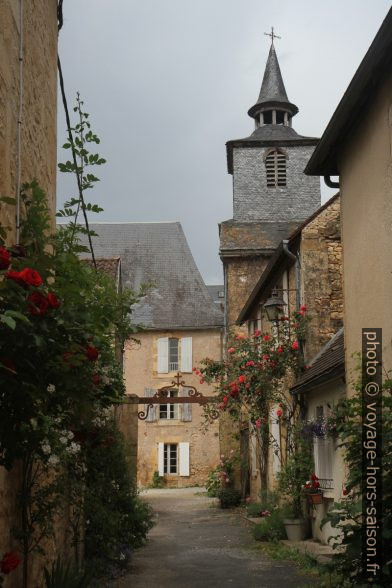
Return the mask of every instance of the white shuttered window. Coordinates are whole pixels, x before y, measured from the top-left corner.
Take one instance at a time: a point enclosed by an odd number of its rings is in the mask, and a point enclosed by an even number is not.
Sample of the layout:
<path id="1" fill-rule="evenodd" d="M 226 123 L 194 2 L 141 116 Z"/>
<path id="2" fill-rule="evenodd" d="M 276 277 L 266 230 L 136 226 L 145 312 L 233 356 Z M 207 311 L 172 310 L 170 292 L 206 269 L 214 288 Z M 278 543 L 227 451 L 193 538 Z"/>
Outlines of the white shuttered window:
<path id="1" fill-rule="evenodd" d="M 180 442 L 179 445 L 179 472 L 180 476 L 184 476 L 186 477 L 190 475 L 190 471 L 189 448 L 189 442 Z"/>
<path id="2" fill-rule="evenodd" d="M 192 337 L 185 337 L 181 339 L 181 372 L 192 372 Z"/>
<path id="3" fill-rule="evenodd" d="M 158 373 L 165 373 L 180 371 L 184 373 L 192 373 L 192 337 L 184 337 L 179 340 L 179 339 L 165 337 L 157 339 L 157 369 Z"/>
<path id="4" fill-rule="evenodd" d="M 167 337 L 163 338 L 159 338 L 157 341 L 157 354 L 158 352 L 157 369 L 158 373 L 168 373 L 168 341 L 169 341 Z"/>

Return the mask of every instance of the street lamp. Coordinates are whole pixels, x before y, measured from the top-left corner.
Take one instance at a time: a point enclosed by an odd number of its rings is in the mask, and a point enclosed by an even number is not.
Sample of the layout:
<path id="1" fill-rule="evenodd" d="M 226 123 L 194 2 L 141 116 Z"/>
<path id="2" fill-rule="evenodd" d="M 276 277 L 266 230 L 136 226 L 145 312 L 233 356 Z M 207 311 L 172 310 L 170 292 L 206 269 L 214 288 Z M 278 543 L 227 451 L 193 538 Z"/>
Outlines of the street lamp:
<path id="1" fill-rule="evenodd" d="M 265 302 L 264 307 L 269 321 L 275 323 L 280 320 L 286 303 L 284 301 L 278 294 L 276 291 L 273 291 L 271 297 Z"/>

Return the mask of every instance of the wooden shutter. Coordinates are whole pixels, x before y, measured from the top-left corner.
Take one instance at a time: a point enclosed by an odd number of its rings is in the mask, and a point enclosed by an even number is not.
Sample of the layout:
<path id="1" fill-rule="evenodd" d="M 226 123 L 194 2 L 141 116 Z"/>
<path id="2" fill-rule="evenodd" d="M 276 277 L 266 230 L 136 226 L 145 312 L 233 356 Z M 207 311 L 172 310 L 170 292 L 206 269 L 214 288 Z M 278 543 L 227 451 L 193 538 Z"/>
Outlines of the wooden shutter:
<path id="1" fill-rule="evenodd" d="M 188 403 L 190 404 L 183 404 L 182 407 L 182 417 L 181 421 L 188 422 L 192 421 L 192 404 Z M 180 394 L 185 396 L 189 396 L 190 389 L 186 388 L 182 388 Z"/>
<path id="2" fill-rule="evenodd" d="M 164 443 L 158 443 L 158 468 L 159 476 L 164 476 Z"/>
<path id="3" fill-rule="evenodd" d="M 179 442 L 179 475 L 186 477 L 190 475 L 190 470 L 189 465 L 190 467 L 189 452 L 189 442 Z"/>
<path id="4" fill-rule="evenodd" d="M 150 407 L 148 415 L 146 422 L 153 422 L 157 420 L 157 405 L 152 406 L 154 407 Z M 153 397 L 156 392 L 156 389 L 146 388 L 145 387 L 144 394 L 147 397 Z M 146 412 L 148 408 L 148 404 L 144 404 L 144 412 Z"/>
<path id="5" fill-rule="evenodd" d="M 181 339 L 181 372 L 187 372 L 192 373 L 192 337 L 186 337 Z"/>
<path id="6" fill-rule="evenodd" d="M 168 337 L 164 338 L 159 338 L 157 341 L 157 369 L 158 373 L 168 373 Z"/>

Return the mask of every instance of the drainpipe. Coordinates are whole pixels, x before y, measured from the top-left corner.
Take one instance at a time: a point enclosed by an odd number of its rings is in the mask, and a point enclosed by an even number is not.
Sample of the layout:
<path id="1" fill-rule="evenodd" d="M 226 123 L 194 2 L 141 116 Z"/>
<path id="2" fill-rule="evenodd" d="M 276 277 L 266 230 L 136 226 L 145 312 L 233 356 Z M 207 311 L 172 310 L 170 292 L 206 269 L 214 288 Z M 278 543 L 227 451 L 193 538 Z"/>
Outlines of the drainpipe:
<path id="1" fill-rule="evenodd" d="M 300 277 L 301 279 L 300 272 L 301 267 L 298 255 L 293 254 L 288 248 L 289 240 L 283 240 L 283 250 L 286 255 L 291 259 L 295 261 L 295 270 L 296 292 L 296 306 L 298 310 L 300 306 L 300 290 L 301 284 Z"/>
<path id="2" fill-rule="evenodd" d="M 324 181 L 327 186 L 331 188 L 340 188 L 340 181 L 336 182 L 335 182 L 331 180 L 331 176 L 324 176 Z"/>

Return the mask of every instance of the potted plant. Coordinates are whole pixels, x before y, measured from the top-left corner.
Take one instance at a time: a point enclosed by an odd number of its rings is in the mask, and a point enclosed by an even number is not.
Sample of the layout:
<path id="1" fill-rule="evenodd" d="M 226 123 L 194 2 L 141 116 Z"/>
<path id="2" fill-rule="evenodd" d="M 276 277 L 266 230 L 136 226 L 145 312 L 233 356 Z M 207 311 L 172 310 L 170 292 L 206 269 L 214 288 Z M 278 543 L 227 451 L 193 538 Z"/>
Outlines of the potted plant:
<path id="1" fill-rule="evenodd" d="M 308 502 L 308 503 L 313 505 L 318 504 L 322 504 L 323 500 L 323 494 L 321 488 L 320 490 L 320 485 L 319 478 L 313 473 L 308 481 L 303 485 L 303 489 Z"/>
<path id="2" fill-rule="evenodd" d="M 286 530 L 287 538 L 292 541 L 302 541 L 306 536 L 308 524 L 304 517 L 303 498 L 303 479 L 312 467 L 312 458 L 309 446 L 305 443 L 303 439 L 297 438 L 292 452 L 288 457 L 286 462 L 283 466 L 279 475 L 279 490 L 287 500 L 285 510 L 285 515 L 283 522 Z"/>

